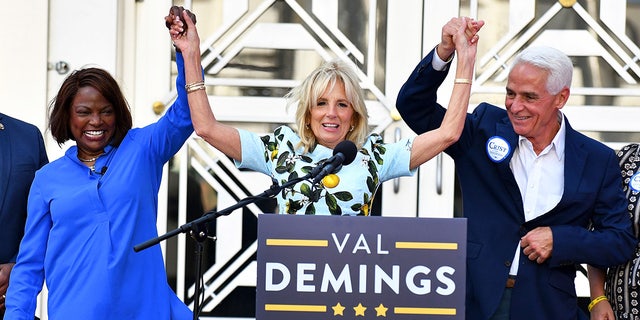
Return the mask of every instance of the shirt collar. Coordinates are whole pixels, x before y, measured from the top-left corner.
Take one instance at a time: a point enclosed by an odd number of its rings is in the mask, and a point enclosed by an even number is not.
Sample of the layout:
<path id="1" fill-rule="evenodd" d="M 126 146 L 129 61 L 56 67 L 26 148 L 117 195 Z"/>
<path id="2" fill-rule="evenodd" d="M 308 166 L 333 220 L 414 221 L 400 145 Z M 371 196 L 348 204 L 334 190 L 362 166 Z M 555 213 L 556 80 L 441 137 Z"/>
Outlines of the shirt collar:
<path id="1" fill-rule="evenodd" d="M 557 117 L 560 124 L 560 127 L 554 138 L 551 142 L 550 145 L 545 148 L 549 152 L 553 152 L 556 156 L 558 161 L 563 160 L 565 151 L 565 144 L 566 130 L 565 119 L 563 114 L 559 109 Z M 519 134 L 519 144 L 529 141 L 524 137 Z"/>

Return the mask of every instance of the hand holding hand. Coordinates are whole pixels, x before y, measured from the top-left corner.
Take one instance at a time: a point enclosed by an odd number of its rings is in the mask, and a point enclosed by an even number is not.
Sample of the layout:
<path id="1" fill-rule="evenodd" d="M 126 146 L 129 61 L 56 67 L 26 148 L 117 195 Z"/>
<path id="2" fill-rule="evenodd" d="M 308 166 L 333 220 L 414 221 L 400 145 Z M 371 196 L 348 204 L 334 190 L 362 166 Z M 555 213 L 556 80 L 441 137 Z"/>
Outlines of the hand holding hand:
<path id="1" fill-rule="evenodd" d="M 477 24 L 474 24 L 473 20 L 469 18 L 463 17 L 459 19 L 463 22 L 458 26 L 458 28 L 454 34 L 452 34 L 451 38 L 454 44 L 456 52 L 460 55 L 465 55 L 469 54 L 474 58 L 477 51 L 477 45 L 479 38 L 476 28 Z M 476 31 L 469 31 L 474 30 Z"/>
<path id="2" fill-rule="evenodd" d="M 169 15 L 165 17 L 165 24 L 167 28 L 171 29 L 171 27 L 176 17 L 178 18 L 182 17 L 183 11 L 186 11 L 189 16 L 195 25 L 196 21 L 196 17 L 195 14 L 194 14 L 188 10 L 185 9 L 181 6 L 175 6 L 175 5 L 170 8 Z M 187 26 L 184 26 L 185 31 L 187 28 Z"/>
<path id="3" fill-rule="evenodd" d="M 471 43 L 477 42 L 477 34 L 483 26 L 485 22 L 482 20 L 476 20 L 466 17 L 457 17 L 453 18 L 443 26 L 442 31 L 441 41 L 437 48 L 437 54 L 442 60 L 447 61 L 455 51 L 456 47 L 454 39 L 454 35 L 456 35 L 462 26 L 466 26 L 464 34 Z"/>
<path id="4" fill-rule="evenodd" d="M 184 54 L 189 54 L 195 52 L 199 52 L 200 41 L 195 23 L 196 24 L 195 15 L 188 10 L 181 7 L 173 6 L 170 11 L 169 15 L 165 17 L 165 23 L 169 30 L 169 34 L 176 49 Z"/>

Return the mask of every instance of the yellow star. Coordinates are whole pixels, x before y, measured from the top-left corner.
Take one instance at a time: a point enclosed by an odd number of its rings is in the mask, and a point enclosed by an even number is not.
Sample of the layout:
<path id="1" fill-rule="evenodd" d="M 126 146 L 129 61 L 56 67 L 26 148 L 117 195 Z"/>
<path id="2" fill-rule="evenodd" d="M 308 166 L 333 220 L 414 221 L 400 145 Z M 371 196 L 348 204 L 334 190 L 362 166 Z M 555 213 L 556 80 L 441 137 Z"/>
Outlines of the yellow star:
<path id="1" fill-rule="evenodd" d="M 358 306 L 357 306 L 353 308 L 355 312 L 355 316 L 365 316 L 365 311 L 367 308 L 361 305 L 363 304 L 359 303 Z"/>
<path id="2" fill-rule="evenodd" d="M 386 313 L 388 309 L 382 304 L 379 305 L 379 306 L 375 308 L 376 312 L 376 317 L 380 316 L 385 317 L 386 317 Z"/>
<path id="3" fill-rule="evenodd" d="M 343 312 L 345 308 L 346 307 L 342 306 L 339 302 L 334 306 L 332 306 L 332 308 L 334 312 L 334 316 L 337 315 L 343 316 Z"/>

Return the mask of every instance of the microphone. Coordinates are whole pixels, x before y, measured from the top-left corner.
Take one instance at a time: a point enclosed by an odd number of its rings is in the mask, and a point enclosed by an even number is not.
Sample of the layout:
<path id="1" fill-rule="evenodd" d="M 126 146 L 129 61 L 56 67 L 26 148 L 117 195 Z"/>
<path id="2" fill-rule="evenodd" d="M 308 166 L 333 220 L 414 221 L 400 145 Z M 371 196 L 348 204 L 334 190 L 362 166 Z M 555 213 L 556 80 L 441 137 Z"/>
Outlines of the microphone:
<path id="1" fill-rule="evenodd" d="M 313 178 L 313 184 L 317 184 L 321 180 L 327 175 L 339 171 L 342 165 L 348 165 L 356 159 L 357 147 L 352 141 L 344 140 L 335 147 L 333 151 L 333 156 L 327 159 L 312 170 L 311 175 Z"/>

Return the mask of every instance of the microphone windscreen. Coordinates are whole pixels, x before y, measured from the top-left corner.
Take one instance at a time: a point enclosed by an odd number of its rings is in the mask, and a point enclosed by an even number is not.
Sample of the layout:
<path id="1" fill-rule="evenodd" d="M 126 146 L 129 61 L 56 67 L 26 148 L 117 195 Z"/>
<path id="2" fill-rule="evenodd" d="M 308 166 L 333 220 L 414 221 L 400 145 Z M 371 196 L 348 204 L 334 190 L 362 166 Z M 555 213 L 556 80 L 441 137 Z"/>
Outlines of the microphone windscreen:
<path id="1" fill-rule="evenodd" d="M 343 160 L 342 165 L 348 165 L 352 162 L 353 162 L 356 156 L 357 152 L 357 148 L 355 144 L 351 141 L 349 140 L 344 140 L 339 143 L 336 146 L 333 151 L 333 155 L 335 155 L 339 153 L 342 153 L 345 157 L 344 162 Z"/>

